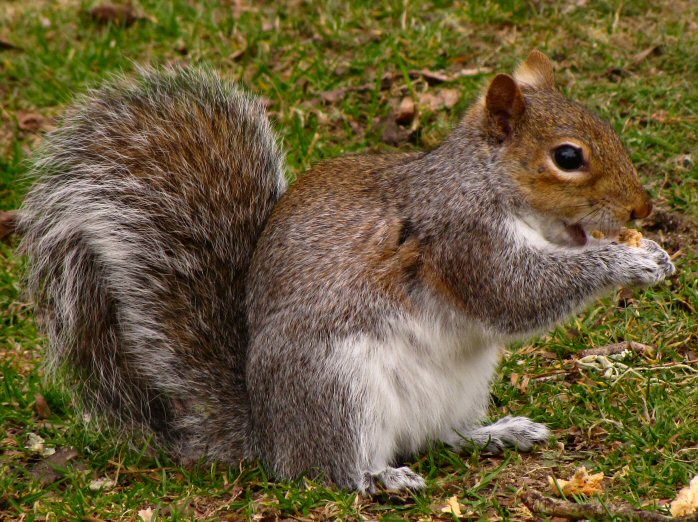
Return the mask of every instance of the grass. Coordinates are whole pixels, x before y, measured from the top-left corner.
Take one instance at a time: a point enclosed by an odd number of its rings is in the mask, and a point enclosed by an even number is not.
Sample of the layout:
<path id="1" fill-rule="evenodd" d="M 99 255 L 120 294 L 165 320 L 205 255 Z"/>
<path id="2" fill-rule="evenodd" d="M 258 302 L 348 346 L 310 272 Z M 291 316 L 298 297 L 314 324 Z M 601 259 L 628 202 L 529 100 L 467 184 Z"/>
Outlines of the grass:
<path id="1" fill-rule="evenodd" d="M 346 153 L 385 150 L 382 123 L 402 96 L 457 89 L 461 97 L 453 109 L 424 110 L 403 149 L 435 146 L 477 94 L 489 75 L 462 76 L 437 86 L 409 74 L 412 70 L 453 71 L 481 66 L 507 72 L 534 47 L 544 50 L 555 60 L 560 87 L 610 121 L 621 133 L 660 212 L 645 224 L 645 233 L 663 242 L 676 257 L 678 274 L 659 288 L 606 298 L 548 335 L 508 349 L 492 392 L 492 417 L 519 413 L 549 424 L 556 439 L 528 456 L 511 451 L 502 456 L 456 454 L 445 448 L 435 448 L 411 464 L 429 479 L 425 494 L 364 498 L 305 479 L 294 483 L 269 483 L 261 466 L 179 468 L 147 443 L 131 443 L 83 422 L 68 393 L 42 381 L 40 366 L 42 340 L 21 292 L 22 260 L 13 253 L 17 238 L 0 243 L 0 491 L 0 519 L 46 520 L 136 520 L 140 511 L 151 507 L 159 519 L 317 519 L 448 520 L 454 518 L 440 509 L 456 494 L 465 519 L 525 520 L 519 494 L 525 487 L 545 488 L 547 474 L 565 479 L 579 464 L 608 476 L 601 501 L 661 509 L 698 471 L 698 261 L 696 256 L 698 212 L 698 90 L 698 7 L 691 0 L 616 2 L 522 2 L 411 2 L 407 1 L 307 2 L 140 1 L 135 8 L 144 17 L 129 27 L 97 24 L 87 13 L 93 4 L 68 0 L 24 2 L 9 0 L 0 13 L 0 39 L 20 48 L 0 50 L 0 210 L 17 208 L 27 187 L 21 177 L 42 135 L 76 95 L 114 71 L 131 71 L 136 63 L 205 62 L 268 99 L 270 112 L 288 153 L 290 179 L 321 159 Z M 654 355 L 635 355 L 624 362 L 630 370 L 613 377 L 576 367 L 571 356 L 579 350 L 626 339 L 654 346 Z M 47 457 L 26 448 L 30 433 L 39 435 L 59 456 Z M 37 132 L 28 129 L 27 114 L 40 114 L 46 121 Z M 93 492 L 89 483 L 106 476 L 116 485 Z M 50 413 L 43 409 L 37 395 L 46 399 Z M 637 53 L 658 46 L 643 59 Z M 52 458 L 59 471 L 49 472 Z"/>

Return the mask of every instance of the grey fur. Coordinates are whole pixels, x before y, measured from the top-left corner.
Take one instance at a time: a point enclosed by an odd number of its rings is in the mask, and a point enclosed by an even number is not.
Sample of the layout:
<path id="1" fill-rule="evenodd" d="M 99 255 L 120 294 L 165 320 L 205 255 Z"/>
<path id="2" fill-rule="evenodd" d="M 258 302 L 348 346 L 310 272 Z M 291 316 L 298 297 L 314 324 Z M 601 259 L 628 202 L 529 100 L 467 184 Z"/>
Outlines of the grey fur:
<path id="1" fill-rule="evenodd" d="M 284 195 L 283 161 L 260 104 L 208 72 L 174 70 L 141 72 L 135 83 L 119 81 L 89 94 L 45 145 L 33 171 L 39 178 L 21 210 L 22 247 L 32 260 L 28 283 L 49 341 L 49 368 L 69 367 L 79 379 L 88 404 L 128 424 L 153 428 L 181 460 L 203 458 L 233 463 L 242 458 L 260 458 L 276 478 L 292 478 L 313 470 L 340 486 L 371 492 L 380 484 L 387 489 L 421 489 L 425 481 L 407 468 L 394 468 L 401 457 L 412 455 L 439 439 L 459 447 L 464 437 L 495 452 L 510 444 L 526 451 L 549 436 L 547 428 L 524 417 L 507 417 L 487 427 L 479 426 L 487 408 L 488 383 L 500 345 L 551 327 L 614 286 L 653 285 L 674 272 L 672 263 L 658 244 L 645 240 L 640 249 L 605 242 L 583 248 L 555 244 L 542 226 L 532 241 L 517 228 L 524 218 L 553 219 L 536 211 L 512 174 L 529 160 L 507 155 L 516 146 L 517 130 L 504 141 L 493 138 L 475 109 L 441 146 L 428 154 L 344 158 L 318 166 Z M 638 184 L 626 155 L 611 129 L 553 91 L 546 93 L 526 92 L 526 125 L 560 134 L 545 111 L 553 107 L 570 118 L 563 131 L 599 143 L 598 157 L 618 164 L 620 183 Z M 486 371 L 463 398 L 464 413 L 450 425 L 442 410 L 447 401 L 429 396 L 427 383 L 414 378 L 424 367 L 446 372 L 455 365 Z M 609 202 L 604 200 L 585 224 L 617 225 Z M 395 408 L 405 415 L 387 422 Z"/>
<path id="2" fill-rule="evenodd" d="M 37 154 L 31 174 L 38 178 L 21 209 L 19 227 L 24 236 L 21 248 L 32 260 L 27 285 L 36 302 L 38 318 L 50 341 L 45 360 L 52 375 L 63 369 L 78 381 L 88 407 L 115 417 L 121 424 L 151 427 L 172 445 L 184 460 L 203 458 L 232 461 L 246 456 L 249 409 L 244 383 L 244 280 L 254 243 L 272 207 L 285 189 L 284 161 L 260 102 L 203 69 L 140 71 L 134 82 L 119 78 L 82 98 Z"/>

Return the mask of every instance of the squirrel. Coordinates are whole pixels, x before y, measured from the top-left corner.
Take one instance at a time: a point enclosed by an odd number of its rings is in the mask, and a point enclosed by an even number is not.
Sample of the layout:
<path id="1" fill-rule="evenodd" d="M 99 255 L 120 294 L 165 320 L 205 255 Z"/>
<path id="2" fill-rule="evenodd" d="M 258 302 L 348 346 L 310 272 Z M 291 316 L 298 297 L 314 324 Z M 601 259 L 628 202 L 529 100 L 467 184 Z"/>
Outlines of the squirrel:
<path id="1" fill-rule="evenodd" d="M 30 173 L 37 178 L 20 211 L 21 250 L 30 257 L 27 286 L 48 341 L 47 366 L 52 374 L 68 372 L 86 406 L 122 426 L 150 429 L 179 462 L 259 460 L 279 480 L 315 472 L 337 486 L 365 492 L 424 488 L 424 478 L 400 463 L 438 442 L 460 449 L 472 443 L 495 453 L 510 445 L 526 452 L 551 436 L 546 426 L 527 418 L 508 416 L 484 426 L 491 384 L 503 345 L 548 330 L 613 288 L 656 285 L 675 271 L 667 252 L 647 238 L 636 248 L 613 241 L 611 235 L 629 220 L 649 216 L 652 204 L 619 137 L 609 125 L 557 90 L 551 60 L 535 50 L 511 75 L 497 74 L 447 138 L 432 151 L 343 157 L 318 164 L 287 189 L 283 154 L 259 100 L 205 68 L 140 69 L 133 80 L 119 78 L 83 97 L 38 152 Z M 595 228 L 607 234 L 603 241 L 591 236 Z"/>

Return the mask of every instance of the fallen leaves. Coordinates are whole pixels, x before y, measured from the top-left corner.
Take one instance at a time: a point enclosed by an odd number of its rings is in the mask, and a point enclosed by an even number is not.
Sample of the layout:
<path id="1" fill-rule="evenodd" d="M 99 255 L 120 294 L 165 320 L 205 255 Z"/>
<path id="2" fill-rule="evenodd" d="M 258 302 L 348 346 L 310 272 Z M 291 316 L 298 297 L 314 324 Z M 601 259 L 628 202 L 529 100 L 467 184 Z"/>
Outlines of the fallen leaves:
<path id="1" fill-rule="evenodd" d="M 637 65 L 643 62 L 648 58 L 652 56 L 660 56 L 664 53 L 660 45 L 652 45 L 632 57 L 632 63 Z"/>
<path id="2" fill-rule="evenodd" d="M 55 448 L 45 447 L 45 440 L 40 436 L 34 433 L 28 433 L 25 445 L 25 448 L 31 452 L 39 454 L 45 456 L 49 456 L 55 454 Z"/>
<path id="3" fill-rule="evenodd" d="M 46 118 L 41 114 L 37 112 L 17 112 L 17 118 L 19 129 L 28 132 L 38 132 L 42 130 L 46 130 L 47 124 Z"/>
<path id="4" fill-rule="evenodd" d="M 116 485 L 115 481 L 107 477 L 100 477 L 102 478 L 95 479 L 91 481 L 88 486 L 91 491 L 107 491 L 112 489 Z"/>
<path id="5" fill-rule="evenodd" d="M 461 517 L 462 513 L 460 505 L 458 501 L 458 497 L 455 495 L 448 499 L 446 505 L 441 508 L 441 512 L 446 513 L 450 513 L 457 517 Z"/>
<path id="6" fill-rule="evenodd" d="M 36 480 L 43 486 L 49 485 L 58 480 L 62 477 L 69 463 L 78 457 L 78 452 L 73 448 L 61 448 L 46 459 L 38 463 L 32 468 L 31 473 L 32 477 Z"/>
<path id="7" fill-rule="evenodd" d="M 129 5 L 101 4 L 90 9 L 89 14 L 92 19 L 97 23 L 103 25 L 112 24 L 127 27 L 132 26 L 135 22 L 146 18 L 135 11 L 133 7 Z"/>
<path id="8" fill-rule="evenodd" d="M 395 113 L 395 121 L 399 124 L 408 124 L 412 122 L 416 114 L 416 106 L 412 97 L 408 96 L 403 98 L 400 103 Z"/>
<path id="9" fill-rule="evenodd" d="M 0 38 L 0 51 L 11 50 L 21 50 L 21 48 L 10 42 L 4 39 Z"/>
<path id="10" fill-rule="evenodd" d="M 451 109 L 457 104 L 460 98 L 460 92 L 455 89 L 440 89 L 438 90 L 430 90 L 419 94 L 416 103 L 412 96 L 404 96 L 390 114 L 382 119 L 380 123 L 383 130 L 382 137 L 383 142 L 394 146 L 398 146 L 407 141 L 414 135 L 421 125 L 420 114 L 425 112 L 430 113 L 436 113 L 445 109 Z"/>
<path id="11" fill-rule="evenodd" d="M 460 98 L 460 94 L 458 90 L 454 89 L 443 89 L 433 92 L 429 91 L 421 95 L 419 99 L 419 104 L 433 112 L 435 112 L 445 108 L 450 109 L 454 107 L 458 102 Z"/>
<path id="12" fill-rule="evenodd" d="M 41 394 L 35 394 L 35 409 L 37 416 L 41 419 L 46 419 L 51 416 L 51 411 L 47 401 Z"/>
<path id="13" fill-rule="evenodd" d="M 552 493 L 558 496 L 585 495 L 589 496 L 602 493 L 603 489 L 602 482 L 604 478 L 604 473 L 589 474 L 585 466 L 576 469 L 570 480 L 557 479 L 548 475 L 548 483 Z"/>
<path id="14" fill-rule="evenodd" d="M 17 215 L 15 210 L 10 211 L 0 211 L 0 240 L 4 239 L 11 234 L 15 232 L 16 226 Z"/>
<path id="15" fill-rule="evenodd" d="M 492 73 L 493 69 L 489 67 L 475 67 L 473 68 L 465 68 L 455 72 L 449 73 L 442 71 L 431 71 L 427 69 L 419 70 L 413 70 L 409 71 L 410 77 L 414 79 L 420 77 L 427 81 L 430 85 L 434 85 L 440 83 L 448 82 L 456 80 L 460 78 Z"/>
<path id="16" fill-rule="evenodd" d="M 675 517 L 690 515 L 698 512 L 698 474 L 690 482 L 689 486 L 681 489 L 676 498 L 670 505 L 670 513 Z"/>

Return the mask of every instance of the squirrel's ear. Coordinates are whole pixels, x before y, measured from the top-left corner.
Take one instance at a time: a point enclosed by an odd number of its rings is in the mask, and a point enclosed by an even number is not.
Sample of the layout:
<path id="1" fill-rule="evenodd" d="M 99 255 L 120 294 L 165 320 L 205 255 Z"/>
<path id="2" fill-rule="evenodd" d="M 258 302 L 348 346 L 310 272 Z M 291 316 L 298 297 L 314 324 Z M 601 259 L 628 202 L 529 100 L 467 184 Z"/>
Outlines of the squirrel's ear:
<path id="1" fill-rule="evenodd" d="M 554 72 L 552 63 L 548 57 L 540 51 L 534 50 L 530 54 L 526 61 L 520 64 L 514 73 L 515 81 L 537 88 L 551 90 L 555 88 Z"/>
<path id="2" fill-rule="evenodd" d="M 501 141 L 508 136 L 525 110 L 525 104 L 523 96 L 516 82 L 511 76 L 504 74 L 499 74 L 490 82 L 485 99 L 485 104 L 488 121 L 494 132 Z"/>

